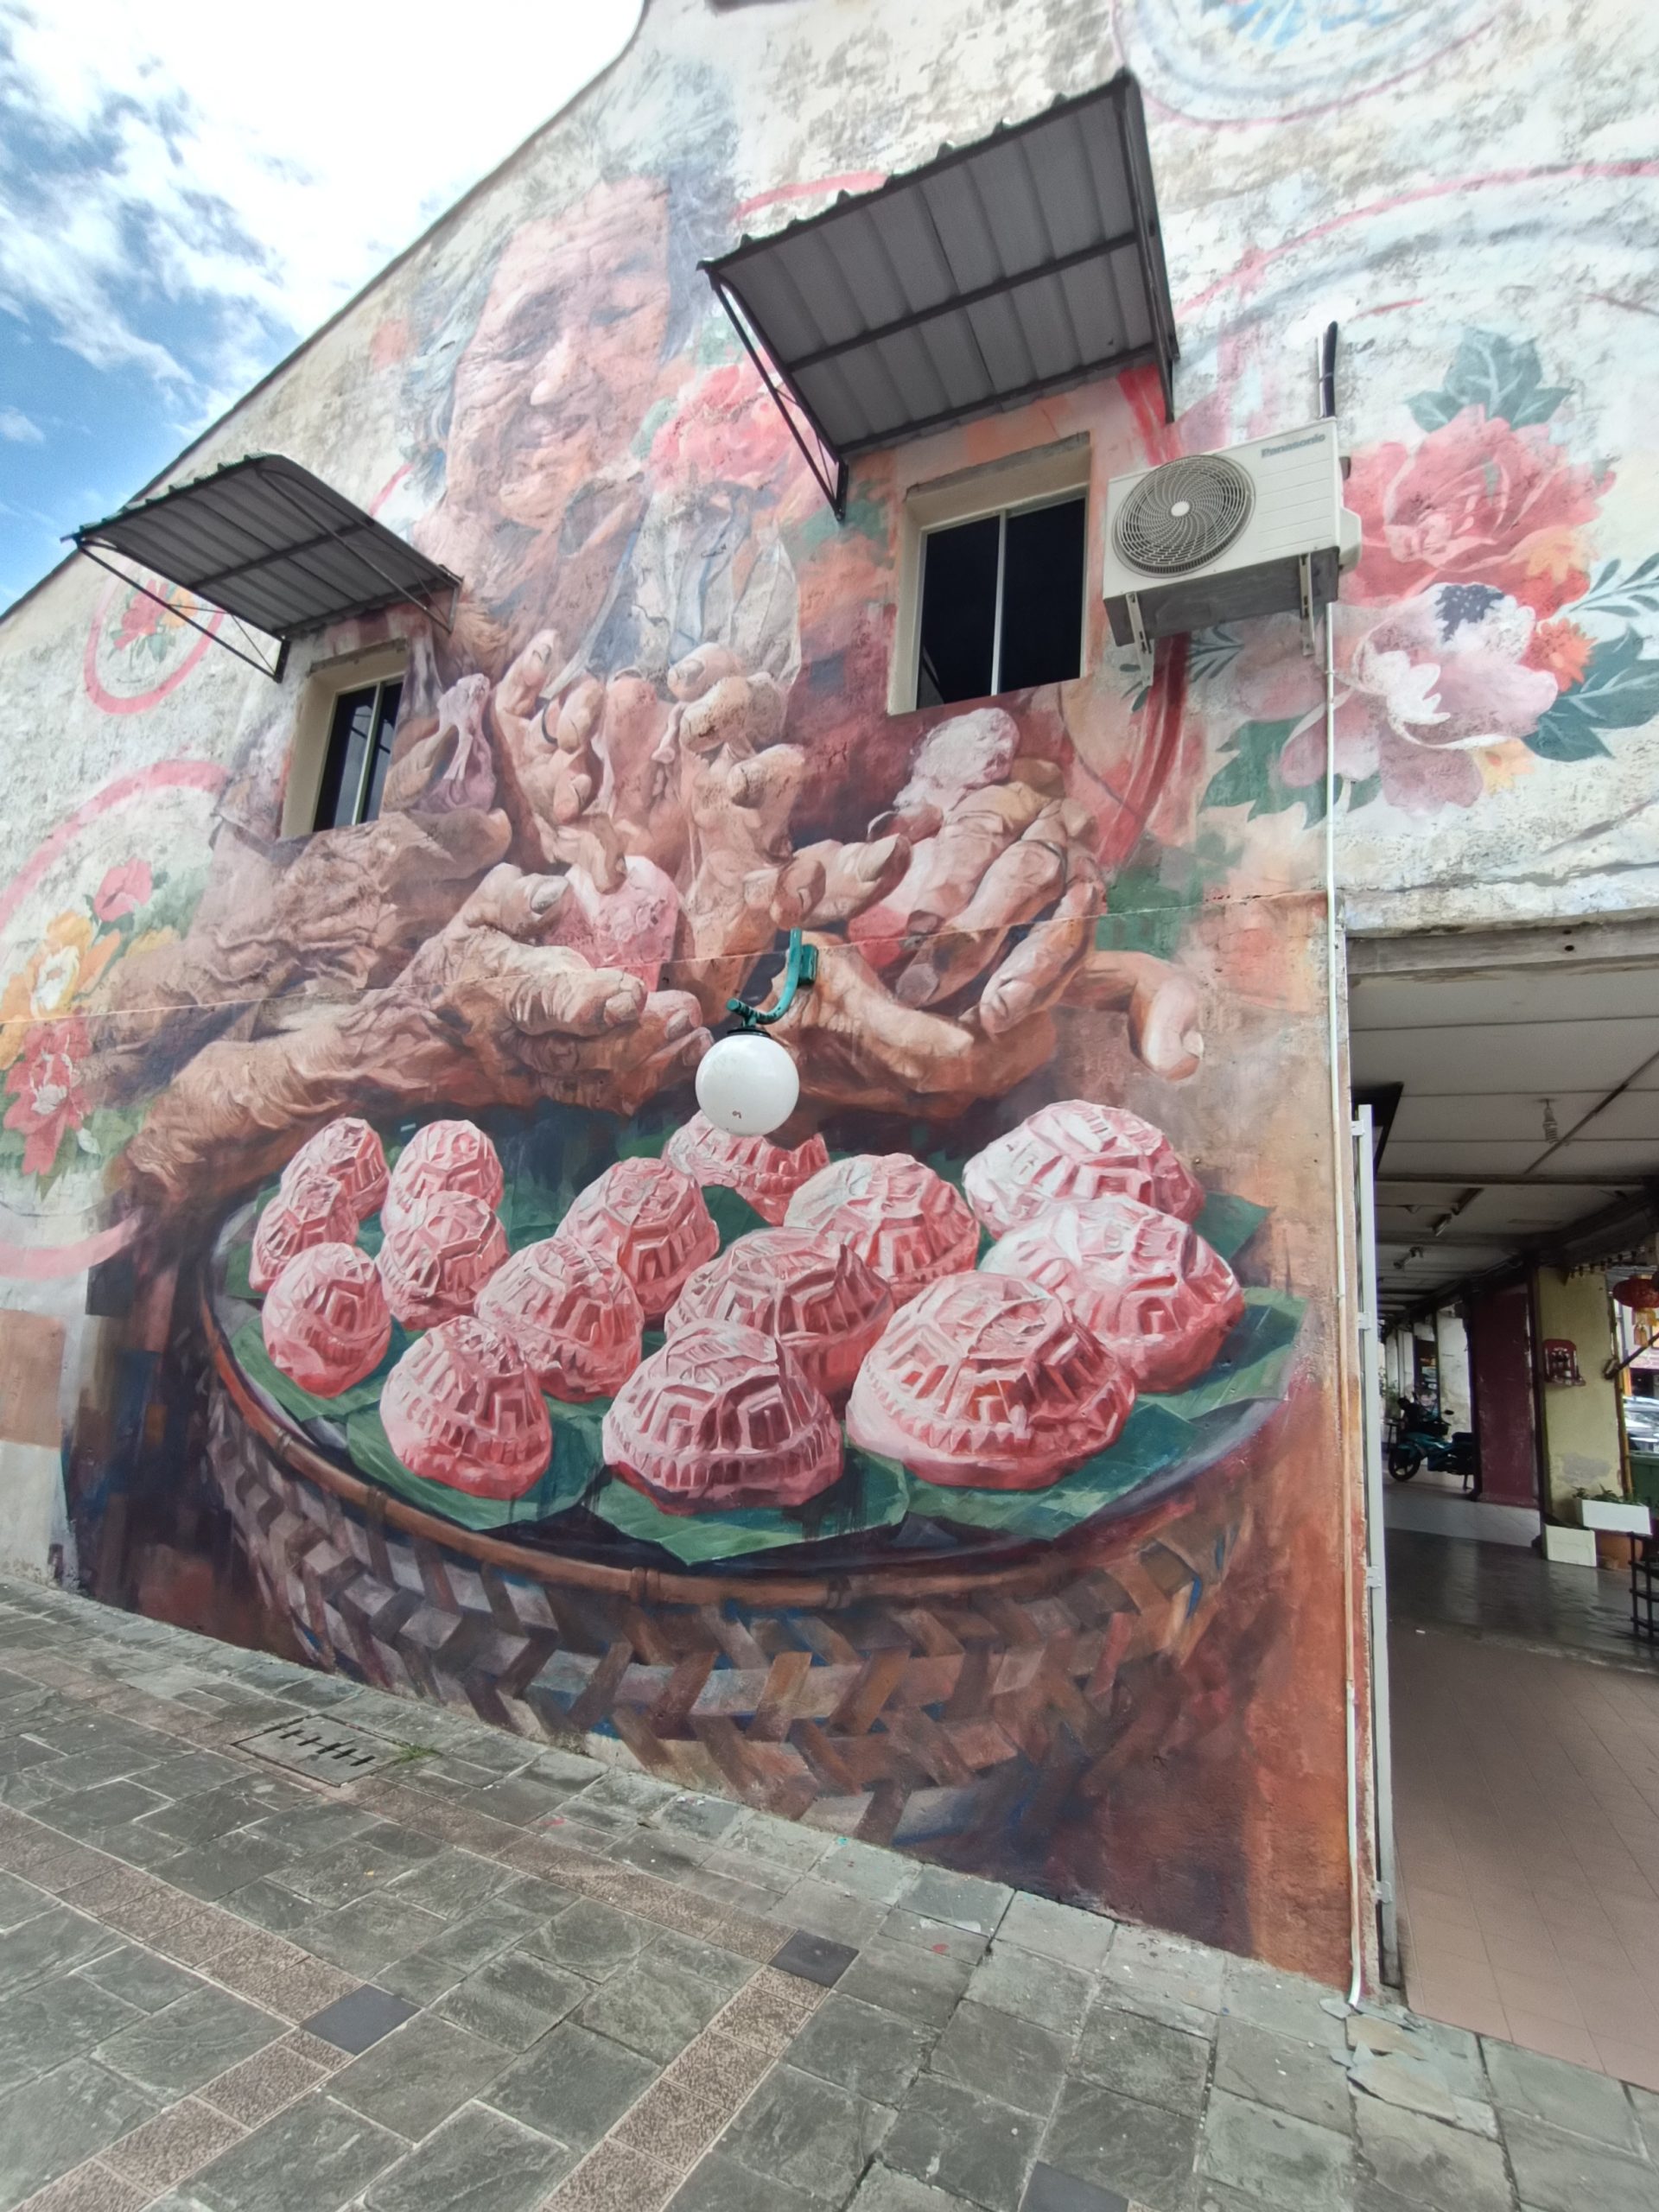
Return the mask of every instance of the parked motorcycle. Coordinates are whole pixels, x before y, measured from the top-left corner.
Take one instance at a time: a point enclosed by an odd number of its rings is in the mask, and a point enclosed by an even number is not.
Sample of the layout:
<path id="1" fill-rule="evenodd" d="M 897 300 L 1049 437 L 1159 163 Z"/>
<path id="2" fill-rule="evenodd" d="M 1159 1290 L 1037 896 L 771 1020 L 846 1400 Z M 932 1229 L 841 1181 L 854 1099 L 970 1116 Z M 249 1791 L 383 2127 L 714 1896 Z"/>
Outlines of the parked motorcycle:
<path id="1" fill-rule="evenodd" d="M 1479 1469 L 1474 1434 L 1470 1431 L 1449 1432 L 1446 1419 L 1414 1401 L 1402 1401 L 1387 1450 L 1389 1473 L 1398 1481 L 1410 1480 L 1425 1463 L 1432 1471 L 1455 1472 L 1479 1495 Z"/>

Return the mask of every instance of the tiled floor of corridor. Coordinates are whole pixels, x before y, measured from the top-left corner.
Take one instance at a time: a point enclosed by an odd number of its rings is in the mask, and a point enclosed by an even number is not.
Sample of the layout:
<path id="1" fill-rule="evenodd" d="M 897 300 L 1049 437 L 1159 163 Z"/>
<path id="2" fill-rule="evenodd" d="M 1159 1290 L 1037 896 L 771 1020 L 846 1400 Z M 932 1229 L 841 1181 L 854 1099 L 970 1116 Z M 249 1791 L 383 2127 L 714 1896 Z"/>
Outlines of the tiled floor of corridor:
<path id="1" fill-rule="evenodd" d="M 1376 2001 L 1355 2009 L 1319 1984 L 767 1815 L 54 1592 L 0 1585 L 0 2212 L 1653 2212 L 1659 2201 L 1659 2094 Z M 273 1766 L 247 1739 L 275 1727 L 283 1739 L 346 1723 L 374 1764 L 333 1783 Z"/>
<path id="2" fill-rule="evenodd" d="M 1402 1939 L 1411 2003 L 1427 2014 L 1659 2089 L 1659 1675 L 1397 1620 L 1392 1637 L 1396 1831 L 1402 1888 Z"/>

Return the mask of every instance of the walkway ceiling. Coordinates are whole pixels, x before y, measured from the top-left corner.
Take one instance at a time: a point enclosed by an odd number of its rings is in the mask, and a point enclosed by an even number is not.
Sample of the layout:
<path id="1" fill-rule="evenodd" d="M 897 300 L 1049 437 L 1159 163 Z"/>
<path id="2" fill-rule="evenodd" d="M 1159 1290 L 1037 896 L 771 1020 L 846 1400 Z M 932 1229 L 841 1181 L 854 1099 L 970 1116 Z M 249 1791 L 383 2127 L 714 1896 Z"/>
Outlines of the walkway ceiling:
<path id="1" fill-rule="evenodd" d="M 107 568 L 116 553 L 281 643 L 335 622 L 406 602 L 427 608 L 459 590 L 458 580 L 302 466 L 281 455 L 256 454 L 122 510 L 73 534 L 77 548 Z M 248 652 L 239 653 L 270 675 L 281 672 Z"/>
<path id="2" fill-rule="evenodd" d="M 1411 973 L 1389 961 L 1414 940 L 1351 942 L 1351 1075 L 1357 1091 L 1399 1084 L 1402 1090 L 1376 1169 L 1379 1293 L 1385 1316 L 1425 1307 L 1524 1255 L 1574 1264 L 1616 1255 L 1651 1234 L 1659 1198 L 1659 959 L 1633 957 L 1629 932 L 1620 933 L 1611 958 L 1581 957 L 1597 932 L 1585 928 L 1551 965 L 1535 964 L 1557 946 L 1531 931 L 1529 963 L 1451 969 L 1456 938 L 1414 941 L 1429 966 Z"/>
<path id="3" fill-rule="evenodd" d="M 839 513 L 849 459 L 1076 383 L 1148 363 L 1157 368 L 1170 415 L 1172 369 L 1178 350 L 1139 87 L 1126 71 L 1103 86 L 967 146 L 945 148 L 932 162 L 761 239 L 748 239 L 703 265 Z M 791 410 L 810 426 L 826 463 L 821 468 Z"/>

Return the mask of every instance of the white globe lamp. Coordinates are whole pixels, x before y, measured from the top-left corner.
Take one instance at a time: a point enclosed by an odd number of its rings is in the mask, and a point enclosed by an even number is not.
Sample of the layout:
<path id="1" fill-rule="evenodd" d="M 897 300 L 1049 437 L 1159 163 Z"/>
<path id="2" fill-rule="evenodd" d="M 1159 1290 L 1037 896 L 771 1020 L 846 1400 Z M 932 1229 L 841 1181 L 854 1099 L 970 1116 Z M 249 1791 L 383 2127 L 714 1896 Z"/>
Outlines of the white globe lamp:
<path id="1" fill-rule="evenodd" d="M 714 1044 L 700 1063 L 696 1077 L 696 1093 L 699 1107 L 709 1120 L 725 1132 L 743 1136 L 767 1136 L 782 1126 L 797 1107 L 800 1088 L 798 1071 L 790 1052 L 771 1037 L 755 1029 L 725 1036 Z"/>

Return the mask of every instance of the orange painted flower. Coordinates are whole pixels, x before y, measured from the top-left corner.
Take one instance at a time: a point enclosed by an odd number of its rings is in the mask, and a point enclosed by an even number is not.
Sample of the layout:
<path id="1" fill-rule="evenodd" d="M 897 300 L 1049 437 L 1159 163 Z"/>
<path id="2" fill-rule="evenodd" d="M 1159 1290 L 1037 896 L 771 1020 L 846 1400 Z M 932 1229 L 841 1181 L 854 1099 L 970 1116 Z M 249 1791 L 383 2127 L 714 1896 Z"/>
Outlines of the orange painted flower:
<path id="1" fill-rule="evenodd" d="M 121 938 L 113 931 L 100 931 L 89 914 L 65 912 L 50 923 L 41 944 L 21 969 L 14 972 L 0 992 L 0 1068 L 11 1066 L 17 1058 L 31 1025 L 54 1019 L 92 991 L 121 947 Z"/>
<path id="2" fill-rule="evenodd" d="M 1563 691 L 1584 681 L 1592 645 L 1590 638 L 1570 620 L 1556 619 L 1536 626 L 1522 658 L 1527 665 L 1552 674 Z"/>

